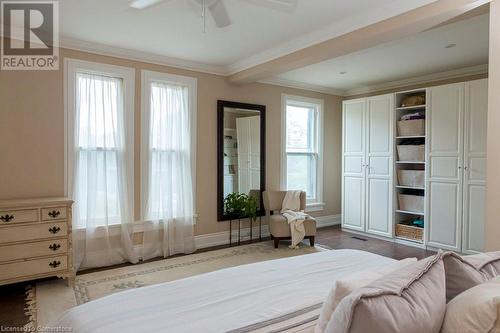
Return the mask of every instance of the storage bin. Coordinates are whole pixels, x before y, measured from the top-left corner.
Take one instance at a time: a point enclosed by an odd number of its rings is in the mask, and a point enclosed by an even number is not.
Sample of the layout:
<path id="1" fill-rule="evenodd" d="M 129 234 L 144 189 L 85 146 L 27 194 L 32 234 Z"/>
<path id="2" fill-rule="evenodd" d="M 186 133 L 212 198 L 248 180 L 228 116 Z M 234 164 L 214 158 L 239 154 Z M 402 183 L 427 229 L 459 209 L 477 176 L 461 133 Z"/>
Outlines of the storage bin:
<path id="1" fill-rule="evenodd" d="M 398 194 L 399 209 L 405 211 L 413 212 L 422 214 L 424 211 L 424 196 L 413 195 L 407 194 L 402 194 Z"/>
<path id="2" fill-rule="evenodd" d="M 398 145 L 397 147 L 399 159 L 399 161 L 403 161 L 424 162 L 425 160 L 425 146 L 424 144 L 422 145 Z"/>
<path id="3" fill-rule="evenodd" d="M 397 122 L 398 132 L 398 136 L 424 136 L 425 134 L 425 119 L 415 119 L 413 120 L 407 120 L 399 121 Z"/>
<path id="4" fill-rule="evenodd" d="M 398 181 L 399 185 L 404 186 L 423 188 L 424 188 L 425 184 L 425 172 L 422 170 L 399 170 L 397 171 Z"/>
<path id="5" fill-rule="evenodd" d="M 419 227 L 412 226 L 412 225 L 401 224 L 397 223 L 395 227 L 395 231 L 396 237 L 399 237 L 411 240 L 419 241 L 423 241 L 423 233 L 424 229 Z"/>

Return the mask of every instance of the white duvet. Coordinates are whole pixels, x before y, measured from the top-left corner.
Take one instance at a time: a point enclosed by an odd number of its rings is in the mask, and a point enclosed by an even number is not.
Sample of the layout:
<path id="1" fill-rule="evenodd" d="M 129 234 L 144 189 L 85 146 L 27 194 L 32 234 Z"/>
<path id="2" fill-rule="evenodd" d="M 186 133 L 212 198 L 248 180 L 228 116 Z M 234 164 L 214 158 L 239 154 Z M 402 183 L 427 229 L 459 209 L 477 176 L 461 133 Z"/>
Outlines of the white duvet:
<path id="1" fill-rule="evenodd" d="M 127 291 L 101 298 L 68 310 L 52 326 L 72 327 L 72 332 L 78 333 L 89 332 L 95 333 L 100 332 L 106 333 L 125 332 L 135 333 L 142 332 L 224 332 L 277 317 L 324 301 L 335 280 L 351 273 L 385 265 L 395 260 L 367 252 L 355 250 L 332 250 L 289 258 L 268 261 L 234 267 L 170 282 Z"/>

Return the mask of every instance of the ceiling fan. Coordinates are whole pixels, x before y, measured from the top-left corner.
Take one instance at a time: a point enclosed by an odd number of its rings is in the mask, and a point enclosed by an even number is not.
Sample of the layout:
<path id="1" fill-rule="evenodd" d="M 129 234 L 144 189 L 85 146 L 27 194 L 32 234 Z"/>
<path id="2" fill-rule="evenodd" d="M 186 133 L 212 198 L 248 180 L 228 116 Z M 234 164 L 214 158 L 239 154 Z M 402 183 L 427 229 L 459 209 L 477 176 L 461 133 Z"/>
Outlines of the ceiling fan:
<path id="1" fill-rule="evenodd" d="M 228 26 L 232 24 L 231 20 L 225 6 L 224 0 L 190 0 L 200 6 L 201 10 L 201 15 L 204 25 L 204 32 L 205 28 L 206 12 L 208 11 L 213 18 L 217 27 L 220 28 Z M 298 0 L 239 0 L 241 1 L 245 1 L 256 5 L 265 7 L 276 10 L 291 12 L 296 8 Z M 171 0 L 130 0 L 130 7 L 137 9 L 145 9 L 154 5 Z"/>

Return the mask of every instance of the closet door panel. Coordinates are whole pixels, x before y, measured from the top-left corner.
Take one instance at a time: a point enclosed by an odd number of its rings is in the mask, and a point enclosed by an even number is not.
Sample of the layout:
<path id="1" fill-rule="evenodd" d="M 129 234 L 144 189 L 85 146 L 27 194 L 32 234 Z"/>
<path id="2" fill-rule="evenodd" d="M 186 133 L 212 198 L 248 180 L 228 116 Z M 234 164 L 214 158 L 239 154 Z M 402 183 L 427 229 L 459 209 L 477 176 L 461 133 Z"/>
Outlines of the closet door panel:
<path id="1" fill-rule="evenodd" d="M 373 178 L 368 180 L 367 199 L 367 217 L 368 225 L 367 232 L 378 234 L 385 236 L 390 236 L 391 232 L 390 224 L 391 218 L 391 197 L 392 187 L 389 180 L 385 179 L 377 179 Z"/>
<path id="2" fill-rule="evenodd" d="M 343 162 L 342 195 L 342 227 L 361 231 L 365 231 L 365 216 L 364 212 L 365 208 L 365 194 L 364 190 L 365 186 L 365 132 L 364 128 L 365 124 L 365 99 L 345 101 L 343 107 Z"/>
<path id="3" fill-rule="evenodd" d="M 464 208 L 463 217 L 464 221 L 463 230 L 463 252 L 468 253 L 475 253 L 484 251 L 484 243 L 485 205 L 486 181 L 486 144 L 487 122 L 488 100 L 488 84 L 486 79 L 466 83 L 465 131 L 464 172 L 464 191 L 463 202 Z"/>
<path id="4" fill-rule="evenodd" d="M 361 178 L 357 177 L 344 177 L 344 186 L 347 191 L 344 191 L 343 204 L 343 211 L 342 215 L 343 221 L 343 227 L 361 231 L 364 231 L 364 204 L 363 206 L 364 198 L 364 182 Z"/>
<path id="5" fill-rule="evenodd" d="M 460 220 L 461 210 L 457 204 L 460 200 L 460 185 L 450 183 L 432 182 L 429 188 L 430 192 L 430 200 L 429 213 L 430 221 L 429 226 L 430 232 L 429 245 L 452 250 L 460 251 L 458 244 L 460 243 L 460 231 L 456 221 Z"/>
<path id="6" fill-rule="evenodd" d="M 367 145 L 367 167 L 366 208 L 367 232 L 383 236 L 392 236 L 392 203 L 393 199 L 392 182 L 392 175 L 393 129 L 393 95 L 385 95 L 367 98 L 367 136 L 368 140 Z"/>
<path id="7" fill-rule="evenodd" d="M 466 189 L 467 200 L 464 203 L 464 239 L 463 252 L 472 254 L 484 251 L 485 225 L 485 218 L 486 187 L 483 185 L 469 185 Z"/>
<path id="8" fill-rule="evenodd" d="M 460 83 L 430 88 L 428 97 L 430 114 L 428 117 L 429 127 L 427 144 L 428 144 L 428 193 L 426 197 L 427 215 L 428 245 L 435 247 L 457 251 L 461 251 L 462 229 L 462 176 L 463 154 L 463 125 L 464 103 L 464 83 Z"/>

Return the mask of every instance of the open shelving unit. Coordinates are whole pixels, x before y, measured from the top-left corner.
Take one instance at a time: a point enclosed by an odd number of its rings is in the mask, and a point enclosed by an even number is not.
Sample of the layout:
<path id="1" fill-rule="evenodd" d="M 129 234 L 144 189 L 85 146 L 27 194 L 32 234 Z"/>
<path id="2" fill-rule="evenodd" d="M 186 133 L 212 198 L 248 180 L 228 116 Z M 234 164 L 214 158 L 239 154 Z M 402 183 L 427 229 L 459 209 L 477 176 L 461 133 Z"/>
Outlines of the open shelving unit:
<path id="1" fill-rule="evenodd" d="M 423 113 L 427 119 L 427 105 L 423 104 L 403 107 L 402 103 L 407 97 L 417 95 L 423 95 L 427 98 L 427 94 L 426 89 L 413 90 L 396 93 L 395 98 L 394 150 L 396 154 L 394 165 L 394 201 L 394 233 L 396 240 L 402 243 L 409 244 L 408 243 L 423 247 L 425 243 L 425 202 L 426 188 L 425 175 L 426 163 L 425 156 L 428 154 L 424 154 L 424 160 L 415 161 L 411 160 L 400 160 L 397 146 L 409 140 L 413 140 L 417 141 L 421 144 L 426 144 L 426 132 L 413 135 L 404 134 L 400 134 L 398 123 L 404 115 L 412 114 L 418 112 Z M 418 199 L 423 200 L 423 209 L 420 211 L 410 210 L 400 206 L 399 195 L 406 195 L 418 197 L 423 197 Z M 400 180 L 398 175 L 400 170 L 423 172 L 423 183 L 415 184 L 400 184 Z M 424 226 L 420 227 L 410 224 L 416 220 L 420 220 L 424 222 Z M 408 236 L 408 232 L 414 236 Z"/>

